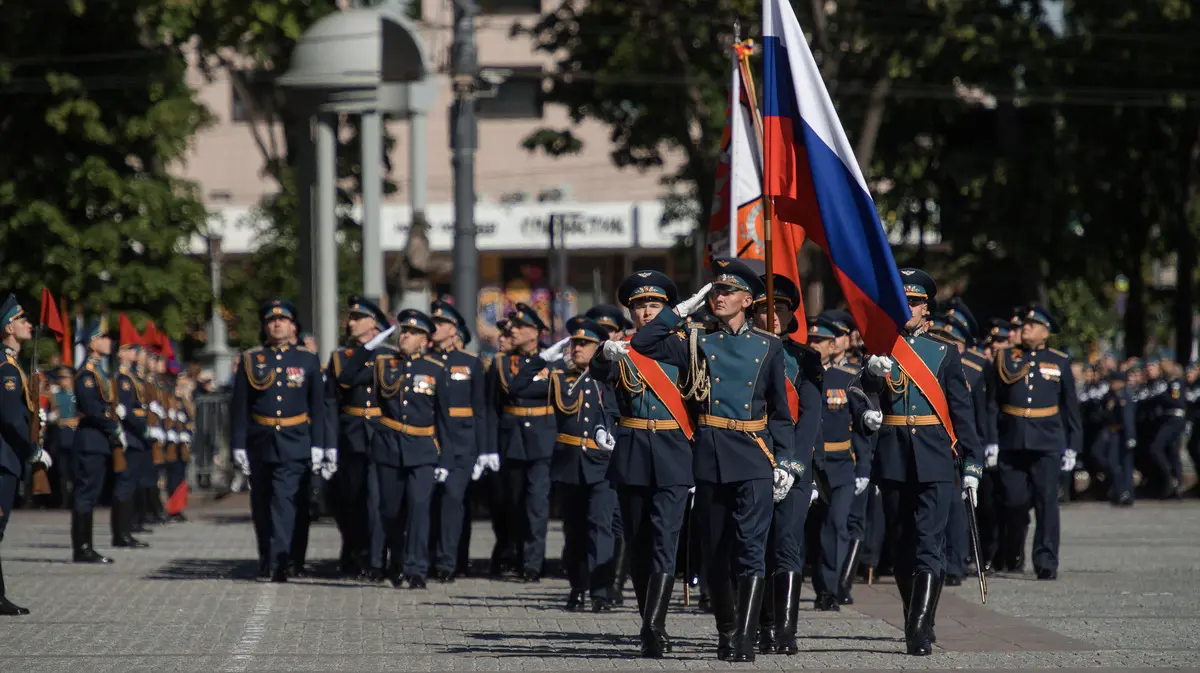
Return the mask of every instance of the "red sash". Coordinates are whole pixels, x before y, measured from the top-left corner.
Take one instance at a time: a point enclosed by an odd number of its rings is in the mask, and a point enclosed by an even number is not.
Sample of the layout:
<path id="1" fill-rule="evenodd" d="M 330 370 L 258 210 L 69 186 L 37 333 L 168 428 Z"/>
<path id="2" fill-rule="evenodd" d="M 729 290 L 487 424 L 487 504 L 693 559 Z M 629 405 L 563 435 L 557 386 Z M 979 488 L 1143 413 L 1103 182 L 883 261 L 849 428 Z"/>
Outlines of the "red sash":
<path id="1" fill-rule="evenodd" d="M 651 390 L 661 399 L 688 439 L 692 439 L 694 435 L 694 428 L 679 390 L 662 369 L 658 362 L 639 353 L 630 348 L 628 354 Z"/>
<path id="2" fill-rule="evenodd" d="M 949 412 L 949 406 L 941 386 L 936 378 L 925 363 L 903 337 L 899 336 L 894 344 L 892 354 L 896 361 L 930 403 L 950 438 L 952 453 L 958 455 L 956 448 L 957 439 Z"/>
<path id="3" fill-rule="evenodd" d="M 799 396 L 794 383 L 791 379 L 786 379 L 786 390 L 788 401 L 788 405 L 791 416 L 794 423 L 798 422 L 799 418 L 800 404 Z"/>

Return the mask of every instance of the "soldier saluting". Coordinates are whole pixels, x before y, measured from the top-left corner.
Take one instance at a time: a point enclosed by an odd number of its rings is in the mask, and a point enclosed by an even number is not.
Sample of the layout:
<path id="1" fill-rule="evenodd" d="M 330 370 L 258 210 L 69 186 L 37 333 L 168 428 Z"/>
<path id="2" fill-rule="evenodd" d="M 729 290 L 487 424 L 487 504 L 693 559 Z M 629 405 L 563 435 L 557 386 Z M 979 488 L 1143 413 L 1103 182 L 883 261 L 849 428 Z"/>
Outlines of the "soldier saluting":
<path id="1" fill-rule="evenodd" d="M 316 446 L 324 437 L 324 404 L 320 363 L 315 353 L 292 345 L 297 328 L 296 310 L 290 302 L 276 298 L 265 303 L 260 310 L 264 343 L 245 352 L 235 377 L 230 416 L 234 462 L 251 475 L 251 508 L 259 550 L 260 574 L 268 574 L 274 582 L 287 582 L 297 505 L 305 503 L 299 491 L 304 472 L 321 465 L 324 452 Z"/>

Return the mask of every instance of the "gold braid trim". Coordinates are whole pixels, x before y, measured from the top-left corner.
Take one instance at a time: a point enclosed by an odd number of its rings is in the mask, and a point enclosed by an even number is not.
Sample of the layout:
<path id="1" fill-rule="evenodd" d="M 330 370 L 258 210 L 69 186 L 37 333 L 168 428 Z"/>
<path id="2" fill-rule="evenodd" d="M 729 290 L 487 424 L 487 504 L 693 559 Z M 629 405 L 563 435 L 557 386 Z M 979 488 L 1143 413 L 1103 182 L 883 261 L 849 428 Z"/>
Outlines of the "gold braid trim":
<path id="1" fill-rule="evenodd" d="M 622 387 L 631 394 L 639 394 L 645 391 L 648 386 L 639 371 L 637 371 L 632 362 L 627 356 L 618 361 L 619 373 L 619 381 Z"/>
<path id="2" fill-rule="evenodd" d="M 1010 371 L 1005 364 L 1006 354 L 1002 353 L 997 359 L 998 373 L 1002 382 L 1008 386 L 1023 378 L 1028 374 L 1030 367 L 1028 363 L 1015 372 Z"/>
<path id="3" fill-rule="evenodd" d="M 564 382 L 567 378 L 566 373 L 559 370 L 554 372 L 551 378 L 551 385 L 554 402 L 559 411 L 565 414 L 571 415 L 576 413 L 581 409 L 583 402 L 583 395 L 582 391 L 578 391 L 575 399 L 572 404 L 568 404 L 562 400 L 562 389 Z M 566 382 L 578 380 L 578 376 Z"/>
<path id="4" fill-rule="evenodd" d="M 901 394 L 907 392 L 909 378 L 906 372 L 901 368 L 897 367 L 898 379 L 893 380 L 890 374 L 886 379 L 887 384 L 892 393 L 897 394 Z"/>
<path id="5" fill-rule="evenodd" d="M 273 368 L 267 367 L 268 375 L 261 379 L 255 378 L 253 373 L 254 369 L 252 365 L 251 356 L 254 352 L 247 352 L 243 357 L 243 370 L 247 378 L 249 385 L 254 389 L 261 392 L 267 390 L 275 381 L 275 376 L 276 372 Z"/>
<path id="6" fill-rule="evenodd" d="M 389 399 L 395 397 L 406 381 L 408 375 L 406 370 L 401 371 L 400 375 L 394 384 L 387 384 L 385 377 L 385 370 L 390 369 L 398 369 L 399 362 L 394 356 L 388 355 L 380 355 L 375 362 L 377 384 L 382 398 Z M 385 366 L 390 362 L 396 362 L 396 367 Z"/>
<path id="7" fill-rule="evenodd" d="M 689 349 L 689 366 L 681 383 L 680 388 L 683 399 L 699 402 L 709 399 L 711 383 L 708 374 L 707 363 L 699 348 L 699 329 L 689 329 L 688 345 Z"/>

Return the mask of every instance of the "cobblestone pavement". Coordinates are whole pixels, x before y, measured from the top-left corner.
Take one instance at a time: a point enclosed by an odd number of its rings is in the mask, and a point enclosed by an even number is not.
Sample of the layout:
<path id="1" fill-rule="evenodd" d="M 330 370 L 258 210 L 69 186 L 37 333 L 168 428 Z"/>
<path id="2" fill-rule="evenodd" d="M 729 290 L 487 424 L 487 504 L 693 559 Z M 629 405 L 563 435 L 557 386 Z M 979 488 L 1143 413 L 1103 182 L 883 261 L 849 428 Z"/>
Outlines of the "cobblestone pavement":
<path id="1" fill-rule="evenodd" d="M 1144 503 L 1121 511 L 1104 505 L 1078 504 L 1065 508 L 1062 568 L 1058 582 L 1038 582 L 1029 576 L 998 576 L 990 580 L 988 605 L 980 606 L 977 586 L 969 582 L 944 594 L 939 619 L 939 646 L 931 658 L 903 656 L 899 600 L 889 582 L 856 589 L 857 605 L 837 613 L 819 613 L 802 604 L 803 653 L 797 656 L 760 656 L 754 665 L 717 662 L 712 616 L 682 607 L 682 590 L 668 626 L 678 647 L 668 659 L 654 662 L 635 658 L 639 622 L 632 607 L 600 615 L 563 612 L 567 584 L 557 578 L 533 585 L 470 578 L 416 592 L 328 579 L 304 579 L 281 586 L 254 581 L 254 544 L 243 495 L 196 507 L 190 523 L 155 529 L 149 550 L 109 551 L 117 563 L 109 567 L 71 565 L 67 513 L 16 511 L 2 548 L 11 599 L 34 609 L 32 616 L 0 620 L 0 671 L 216 671 L 671 670 L 716 669 L 779 670 L 819 668 L 891 669 L 1200 668 L 1200 505 Z M 324 522 L 314 527 L 311 557 L 327 572 L 338 550 L 337 530 Z M 473 557 L 484 558 L 492 540 L 485 525 L 476 524 Z M 107 542 L 107 518 L 98 512 L 97 542 Z M 548 548 L 553 555 L 561 548 L 561 533 L 554 527 Z"/>

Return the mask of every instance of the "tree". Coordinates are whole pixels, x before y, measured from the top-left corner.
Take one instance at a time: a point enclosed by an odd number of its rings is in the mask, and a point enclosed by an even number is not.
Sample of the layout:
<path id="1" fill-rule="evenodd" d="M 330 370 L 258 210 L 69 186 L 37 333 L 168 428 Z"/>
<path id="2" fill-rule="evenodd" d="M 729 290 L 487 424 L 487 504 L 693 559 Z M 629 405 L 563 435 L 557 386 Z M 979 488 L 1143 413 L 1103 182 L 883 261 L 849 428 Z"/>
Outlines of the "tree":
<path id="1" fill-rule="evenodd" d="M 163 328 L 177 338 L 188 328 L 203 321 L 209 293 L 204 266 L 187 255 L 187 247 L 207 218 L 195 185 L 172 176 L 194 133 L 210 119 L 185 82 L 187 64 L 181 47 L 163 31 L 161 4 L 150 0 L 114 0 L 101 7 L 90 2 L 0 4 L 0 40 L 7 56 L 0 63 L 0 133 L 6 139 L 0 155 L 0 222 L 4 243 L 0 248 L 0 284 L 36 294 L 43 286 L 91 309 L 137 309 L 154 316 Z"/>

